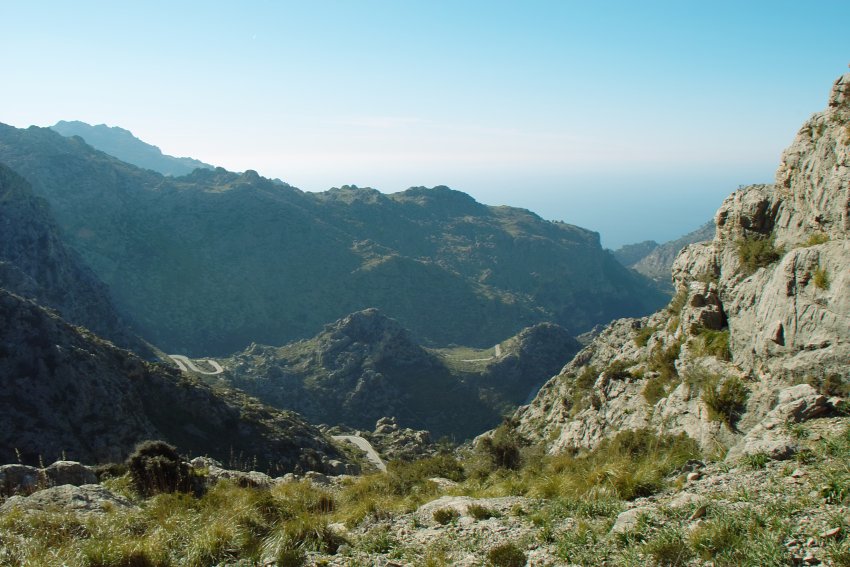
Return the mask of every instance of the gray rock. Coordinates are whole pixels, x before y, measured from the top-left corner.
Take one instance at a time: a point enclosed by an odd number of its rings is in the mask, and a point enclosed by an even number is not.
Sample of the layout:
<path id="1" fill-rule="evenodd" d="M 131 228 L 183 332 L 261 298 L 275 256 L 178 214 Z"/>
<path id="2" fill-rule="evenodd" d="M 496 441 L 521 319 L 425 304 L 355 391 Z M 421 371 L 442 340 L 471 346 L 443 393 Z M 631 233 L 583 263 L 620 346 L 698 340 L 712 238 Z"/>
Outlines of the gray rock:
<path id="1" fill-rule="evenodd" d="M 114 494 L 102 486 L 93 484 L 80 486 L 66 485 L 57 486 L 36 492 L 28 496 L 14 496 L 8 499 L 0 508 L 0 514 L 14 509 L 31 510 L 51 510 L 60 509 L 85 513 L 102 513 L 118 508 L 135 508 L 134 504 L 122 497 Z"/>
<path id="2" fill-rule="evenodd" d="M 213 465 L 208 468 L 208 477 L 211 481 L 216 482 L 220 480 L 230 480 L 243 487 L 260 488 L 269 488 L 274 485 L 274 481 L 267 475 L 263 473 L 255 471 L 248 472 L 223 469 Z"/>
<path id="3" fill-rule="evenodd" d="M 647 506 L 639 506 L 620 513 L 610 531 L 611 534 L 626 533 L 635 529 L 637 526 L 641 516 L 653 514 L 654 508 Z"/>
<path id="4" fill-rule="evenodd" d="M 49 484 L 53 486 L 68 485 L 80 486 L 90 484 L 98 484 L 98 479 L 93 469 L 74 461 L 56 461 L 43 470 Z"/>
<path id="5" fill-rule="evenodd" d="M 39 468 L 18 464 L 9 464 L 0 466 L 0 495 L 25 494 L 29 494 L 37 489 L 40 478 Z"/>

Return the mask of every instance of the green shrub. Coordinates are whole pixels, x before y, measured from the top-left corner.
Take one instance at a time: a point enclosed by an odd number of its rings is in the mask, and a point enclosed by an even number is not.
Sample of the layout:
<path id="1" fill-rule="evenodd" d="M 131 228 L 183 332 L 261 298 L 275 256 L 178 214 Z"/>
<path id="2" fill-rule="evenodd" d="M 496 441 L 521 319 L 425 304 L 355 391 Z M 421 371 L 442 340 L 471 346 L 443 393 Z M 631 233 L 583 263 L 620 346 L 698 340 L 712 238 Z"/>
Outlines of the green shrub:
<path id="1" fill-rule="evenodd" d="M 679 316 L 687 300 L 688 294 L 688 290 L 684 288 L 679 290 L 676 294 L 671 300 L 666 309 L 673 316 Z"/>
<path id="2" fill-rule="evenodd" d="M 522 456 L 521 449 L 526 443 L 516 431 L 511 423 L 505 422 L 494 430 L 493 434 L 482 438 L 478 445 L 478 451 L 488 458 L 493 468 L 515 470 L 519 468 L 522 463 Z"/>
<path id="3" fill-rule="evenodd" d="M 655 405 L 660 400 L 664 398 L 668 395 L 668 388 L 671 384 L 670 381 L 661 376 L 654 376 L 647 381 L 643 389 L 642 394 L 646 401 L 650 405 Z"/>
<path id="4" fill-rule="evenodd" d="M 829 241 L 830 237 L 824 233 L 817 233 L 810 235 L 804 245 L 804 246 L 808 247 L 823 244 Z"/>
<path id="5" fill-rule="evenodd" d="M 814 271 L 812 280 L 814 284 L 818 289 L 825 290 L 829 289 L 830 285 L 830 279 L 828 273 L 824 268 L 819 267 Z"/>
<path id="6" fill-rule="evenodd" d="M 731 361 L 731 351 L 729 343 L 730 335 L 728 329 L 720 331 L 701 328 L 697 334 L 696 352 L 700 356 L 713 356 L 721 360 L 727 361 Z"/>
<path id="7" fill-rule="evenodd" d="M 760 268 L 765 267 L 779 260 L 782 256 L 783 250 L 775 246 L 774 235 L 772 234 L 766 237 L 762 236 L 756 236 L 740 239 L 736 243 L 740 263 L 745 274 L 751 274 Z"/>
<path id="8" fill-rule="evenodd" d="M 715 377 L 707 383 L 702 386 L 702 398 L 708 408 L 710 420 L 725 422 L 730 428 L 734 427 L 746 408 L 746 403 L 749 393 L 746 387 L 738 377 L 731 377 L 724 380 L 719 377 Z"/>
<path id="9" fill-rule="evenodd" d="M 514 544 L 509 542 L 497 546 L 490 549 L 487 554 L 487 558 L 490 564 L 494 567 L 523 567 L 527 562 L 526 554 L 518 547 Z"/>
<path id="10" fill-rule="evenodd" d="M 460 516 L 459 512 L 453 508 L 441 508 L 433 511 L 432 516 L 435 521 L 441 525 L 445 525 L 453 522 L 457 520 Z"/>
<path id="11" fill-rule="evenodd" d="M 643 552 L 654 560 L 653 565 L 668 567 L 677 567 L 687 565 L 694 554 L 693 550 L 689 546 L 682 534 L 681 531 L 675 528 L 667 528 L 659 531 L 643 544 L 642 548 Z"/>
<path id="12" fill-rule="evenodd" d="M 630 360 L 615 360 L 607 367 L 603 371 L 610 380 L 626 380 L 632 378 L 633 376 L 631 372 L 627 369 L 634 366 L 635 362 Z"/>
<path id="13" fill-rule="evenodd" d="M 136 446 L 134 451 L 127 460 L 127 465 L 135 488 L 140 495 L 147 497 L 158 493 L 177 492 L 188 492 L 192 490 L 192 478 L 189 468 L 183 461 L 174 447 L 162 441 L 144 441 Z"/>
<path id="14" fill-rule="evenodd" d="M 497 513 L 490 509 L 486 507 L 476 504 L 469 505 L 467 510 L 470 516 L 471 516 L 477 520 L 485 520 L 498 515 Z"/>
<path id="15" fill-rule="evenodd" d="M 757 452 L 759 453 L 746 454 L 743 459 L 743 463 L 748 467 L 755 470 L 760 469 L 766 468 L 767 464 L 770 460 L 770 456 L 768 454 L 761 452 Z"/>
<path id="16" fill-rule="evenodd" d="M 656 332 L 657 328 L 653 326 L 643 326 L 635 332 L 633 339 L 636 346 L 641 347 L 645 347 L 652 335 Z"/>
<path id="17" fill-rule="evenodd" d="M 676 368 L 675 363 L 680 354 L 682 343 L 680 339 L 671 343 L 666 347 L 659 345 L 651 352 L 648 361 L 648 366 L 650 370 L 658 372 L 663 380 L 667 381 L 671 381 L 679 377 Z"/>

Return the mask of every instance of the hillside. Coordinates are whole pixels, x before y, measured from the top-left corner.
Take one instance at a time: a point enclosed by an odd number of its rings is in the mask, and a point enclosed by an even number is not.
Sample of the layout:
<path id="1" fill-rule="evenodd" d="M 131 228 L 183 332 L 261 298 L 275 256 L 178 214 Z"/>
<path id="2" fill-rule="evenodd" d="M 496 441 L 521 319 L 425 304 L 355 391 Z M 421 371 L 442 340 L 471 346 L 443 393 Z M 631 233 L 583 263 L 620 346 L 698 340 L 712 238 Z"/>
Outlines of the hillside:
<path id="1" fill-rule="evenodd" d="M 243 352 L 219 361 L 226 371 L 214 379 L 246 391 L 273 406 L 297 411 L 312 422 L 371 430 L 377 420 L 386 416 L 396 417 L 402 427 L 429 430 L 435 438 L 447 435 L 460 440 L 476 435 L 498 424 L 502 414 L 515 408 L 550 375 L 560 369 L 578 349 L 578 344 L 561 328 L 548 324 L 538 325 L 501 344 L 497 355 L 492 347 L 486 350 L 448 349 L 429 351 L 417 344 L 405 329 L 376 310 L 370 309 L 352 314 L 329 325 L 317 336 L 277 348 L 253 345 Z"/>
<path id="2" fill-rule="evenodd" d="M 82 328 L 71 325 L 32 302 L 0 289 L 0 375 L 4 382 L 0 398 L 0 462 L 10 463 L 22 459 L 25 463 L 51 462 L 63 456 L 90 463 L 122 461 L 140 440 L 163 439 L 175 444 L 183 453 L 207 455 L 242 466 L 249 464 L 265 469 L 285 472 L 300 464 L 305 469 L 322 469 L 322 457 L 338 457 L 337 451 L 327 438 L 295 414 L 271 409 L 238 392 L 215 389 L 164 365 L 148 363 L 102 340 Z"/>
<path id="3" fill-rule="evenodd" d="M 60 121 L 49 128 L 66 137 L 80 136 L 89 145 L 121 160 L 141 168 L 155 171 L 168 176 L 180 176 L 188 174 L 198 168 L 213 169 L 213 166 L 192 158 L 184 157 L 176 157 L 164 154 L 160 149 L 137 138 L 130 131 L 117 127 L 110 127 L 103 124 L 94 126 L 81 121 Z"/>
<path id="4" fill-rule="evenodd" d="M 619 316 L 646 314 L 661 305 L 666 298 L 641 276 L 627 270 L 600 246 L 598 234 L 574 226 L 546 221 L 526 210 L 482 205 L 465 194 L 444 187 L 416 188 L 387 196 L 371 189 L 345 187 L 317 194 L 305 193 L 248 171 L 240 175 L 221 170 L 198 170 L 187 176 L 172 179 L 125 164 L 84 144 L 79 138 L 64 138 L 48 129 L 0 127 L 0 159 L 19 171 L 50 204 L 69 241 L 110 289 L 120 310 L 137 322 L 144 337 L 165 350 L 195 355 L 221 355 L 245 348 L 249 343 L 278 344 L 315 335 L 325 323 L 372 306 L 397 320 L 419 340 L 435 345 L 489 346 L 535 323 L 551 320 L 576 334 Z"/>
<path id="5" fill-rule="evenodd" d="M 615 257 L 625 266 L 631 268 L 656 282 L 662 290 L 672 293 L 673 289 L 671 284 L 670 275 L 674 260 L 682 249 L 688 245 L 711 240 L 714 236 L 715 228 L 714 221 L 710 221 L 699 228 L 679 238 L 660 245 L 653 241 L 647 241 L 630 245 L 626 245 L 613 252 Z"/>
<path id="6" fill-rule="evenodd" d="M 710 451 L 730 450 L 726 460 L 732 461 L 746 454 L 786 459 L 797 451 L 798 443 L 791 425 L 838 410 L 850 388 L 847 360 L 850 355 L 850 239 L 847 204 L 850 181 L 850 74 L 835 83 L 826 109 L 806 122 L 782 157 L 775 184 L 745 187 L 727 198 L 715 216 L 716 233 L 712 241 L 688 246 L 677 258 L 672 269 L 676 296 L 667 308 L 647 318 L 617 320 L 543 388 L 531 405 L 516 412 L 517 431 L 530 439 L 545 443 L 551 452 L 594 446 L 621 431 L 644 428 L 666 433 L 685 433 Z"/>
<path id="7" fill-rule="evenodd" d="M 149 355 L 151 351 L 136 338 L 114 308 L 108 290 L 84 263 L 77 253 L 65 245 L 47 203 L 34 195 L 28 183 L 14 172 L 0 164 L 0 287 L 26 297 L 32 298 L 42 305 L 56 310 L 68 321 L 87 327 L 120 345 Z"/>

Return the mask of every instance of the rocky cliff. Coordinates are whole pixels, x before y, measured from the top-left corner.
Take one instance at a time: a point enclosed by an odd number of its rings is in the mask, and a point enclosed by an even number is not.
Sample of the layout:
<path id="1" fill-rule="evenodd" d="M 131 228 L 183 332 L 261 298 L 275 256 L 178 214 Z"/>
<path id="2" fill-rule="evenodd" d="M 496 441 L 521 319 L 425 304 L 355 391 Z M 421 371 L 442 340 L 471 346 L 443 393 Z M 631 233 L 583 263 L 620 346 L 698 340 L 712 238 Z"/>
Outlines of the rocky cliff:
<path id="1" fill-rule="evenodd" d="M 616 320 L 544 387 L 532 404 L 517 411 L 518 429 L 526 437 L 545 442 L 552 452 L 593 446 L 619 430 L 647 427 L 671 433 L 683 432 L 698 440 L 705 449 L 731 449 L 729 458 L 757 452 L 777 457 L 791 455 L 795 445 L 789 424 L 835 410 L 848 391 L 850 350 L 850 219 L 850 74 L 835 82 L 827 109 L 806 122 L 782 157 L 774 185 L 757 185 L 738 190 L 724 201 L 715 217 L 716 231 L 712 241 L 688 246 L 679 254 L 671 270 L 677 295 L 666 309 L 645 318 Z"/>
<path id="2" fill-rule="evenodd" d="M 220 361 L 227 371 L 215 377 L 218 381 L 243 390 L 274 406 L 299 412 L 311 421 L 369 430 L 378 419 L 387 416 L 396 417 L 401 426 L 429 430 L 436 438 L 446 435 L 461 439 L 475 435 L 499 423 L 503 412 L 511 411 L 578 350 L 578 343 L 557 325 L 542 324 L 526 330 L 495 348 L 476 350 L 466 348 L 431 350 L 420 346 L 398 322 L 373 309 L 354 313 L 326 326 L 317 337 L 276 348 L 254 344 L 241 353 Z"/>
<path id="3" fill-rule="evenodd" d="M 373 306 L 397 320 L 420 340 L 433 345 L 489 346 L 535 323 L 551 320 L 576 334 L 617 317 L 643 315 L 663 305 L 665 298 L 643 277 L 622 267 L 600 245 L 597 233 L 562 223 L 548 222 L 527 211 L 506 207 L 490 207 L 448 187 L 414 188 L 388 196 L 371 189 L 344 187 L 318 194 L 306 193 L 248 171 L 241 175 L 222 170 L 197 170 L 188 176 L 169 178 L 119 161 L 86 145 L 80 138 L 65 138 L 49 129 L 31 128 L 22 130 L 0 125 L 0 159 L 28 179 L 36 193 L 48 200 L 67 239 L 112 291 L 117 307 L 137 322 L 144 337 L 167 351 L 201 356 L 229 354 L 253 342 L 278 345 L 317 334 L 325 323 Z"/>
<path id="4" fill-rule="evenodd" d="M 149 363 L 94 336 L 85 329 L 71 325 L 32 302 L 0 289 L 0 406 L 0 462 L 46 463 L 64 457 L 91 463 L 122 461 L 140 440 L 163 439 L 175 444 L 184 453 L 207 454 L 235 466 L 254 466 L 278 472 L 290 471 L 295 467 L 323 470 L 323 459 L 338 457 L 336 449 L 325 436 L 292 413 L 270 409 L 244 394 L 210 387 L 163 365 Z"/>

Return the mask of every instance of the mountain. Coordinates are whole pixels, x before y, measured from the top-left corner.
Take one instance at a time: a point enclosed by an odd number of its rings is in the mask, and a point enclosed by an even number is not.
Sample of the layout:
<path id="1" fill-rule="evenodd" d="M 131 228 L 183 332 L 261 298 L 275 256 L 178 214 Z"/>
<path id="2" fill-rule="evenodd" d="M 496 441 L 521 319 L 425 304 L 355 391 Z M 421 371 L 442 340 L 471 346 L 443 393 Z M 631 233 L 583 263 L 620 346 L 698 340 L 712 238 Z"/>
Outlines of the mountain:
<path id="1" fill-rule="evenodd" d="M 339 457 L 329 439 L 294 414 L 269 408 L 238 392 L 212 388 L 170 367 L 149 363 L 102 340 L 85 329 L 71 325 L 31 301 L 0 289 L 0 381 L 0 462 L 50 462 L 61 457 L 88 462 L 116 462 L 124 460 L 137 442 L 147 439 L 164 439 L 176 445 L 181 452 L 207 455 L 232 464 L 253 464 L 274 471 L 291 471 L 297 464 L 306 469 L 322 469 L 322 457 Z"/>
<path id="2" fill-rule="evenodd" d="M 659 247 L 659 243 L 653 240 L 647 240 L 638 243 L 628 244 L 622 246 L 616 250 L 612 251 L 615 258 L 626 267 L 630 267 L 642 259 L 654 250 Z"/>
<path id="3" fill-rule="evenodd" d="M 94 126 L 80 121 L 59 121 L 50 128 L 62 135 L 68 137 L 78 136 L 91 146 L 121 160 L 141 168 L 152 170 L 168 176 L 180 176 L 188 174 L 198 168 L 213 169 L 213 166 L 192 158 L 184 157 L 175 157 L 163 154 L 157 146 L 148 144 L 137 138 L 130 131 L 117 127 L 110 127 L 103 124 Z"/>
<path id="4" fill-rule="evenodd" d="M 377 420 L 386 416 L 396 417 L 401 426 L 428 430 L 437 437 L 448 435 L 464 440 L 498 424 L 504 411 L 512 411 L 548 376 L 560 369 L 580 345 L 557 325 L 543 324 L 525 330 L 517 336 L 487 350 L 455 349 L 428 350 L 418 345 L 404 328 L 375 309 L 368 309 L 345 317 L 329 325 L 317 336 L 277 348 L 253 344 L 245 351 L 218 362 L 228 370 L 215 378 L 228 386 L 239 388 L 273 406 L 297 411 L 311 421 L 371 430 Z"/>
<path id="5" fill-rule="evenodd" d="M 198 355 L 221 355 L 238 351 L 252 342 L 278 345 L 315 335 L 325 323 L 374 306 L 430 345 L 489 346 L 533 324 L 551 320 L 576 334 L 619 316 L 643 315 L 662 305 L 666 298 L 641 276 L 624 268 L 600 246 L 598 234 L 567 224 L 545 221 L 528 211 L 507 207 L 488 207 L 449 187 L 415 188 L 391 195 L 349 186 L 320 193 L 306 193 L 247 171 L 241 175 L 221 170 L 196 170 L 186 177 L 170 178 L 123 163 L 86 145 L 80 138 L 65 138 L 48 129 L 0 127 L 0 159 L 28 178 L 37 194 L 48 200 L 62 229 L 73 246 L 111 290 L 118 308 L 138 323 L 142 336 L 168 351 Z"/>
<path id="6" fill-rule="evenodd" d="M 677 295 L 666 309 L 645 318 L 616 320 L 543 388 L 532 403 L 515 413 L 516 430 L 530 439 L 542 442 L 553 452 L 595 446 L 621 431 L 648 428 L 664 433 L 686 433 L 708 451 L 729 450 L 727 461 L 746 455 L 788 459 L 800 445 L 800 437 L 794 437 L 793 424 L 840 410 L 850 391 L 850 225 L 847 206 L 850 183 L 850 73 L 835 82 L 827 109 L 806 122 L 782 157 L 774 185 L 753 185 L 735 192 L 725 200 L 715 216 L 716 232 L 711 241 L 687 246 L 677 257 L 671 271 Z"/>
<path id="7" fill-rule="evenodd" d="M 19 295 L 34 299 L 40 304 L 56 310 L 68 321 L 87 327 L 120 345 L 150 355 L 149 349 L 130 332 L 126 322 L 119 316 L 110 299 L 109 291 L 85 265 L 77 253 L 66 246 L 51 214 L 49 205 L 42 199 L 35 196 L 27 182 L 10 169 L 0 164 L 0 286 Z"/>
<path id="8" fill-rule="evenodd" d="M 613 252 L 615 257 L 625 266 L 631 268 L 655 281 L 662 290 L 672 293 L 670 274 L 673 263 L 679 252 L 688 245 L 710 240 L 714 237 L 715 227 L 714 221 L 710 221 L 694 231 L 674 240 L 659 245 L 653 241 L 647 241 L 636 244 L 626 245 Z"/>

